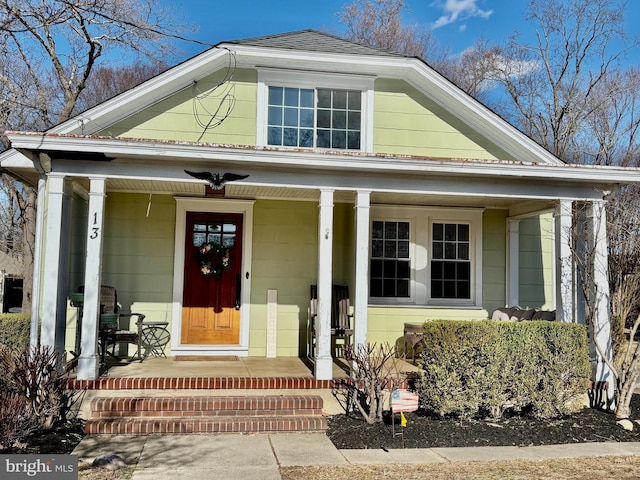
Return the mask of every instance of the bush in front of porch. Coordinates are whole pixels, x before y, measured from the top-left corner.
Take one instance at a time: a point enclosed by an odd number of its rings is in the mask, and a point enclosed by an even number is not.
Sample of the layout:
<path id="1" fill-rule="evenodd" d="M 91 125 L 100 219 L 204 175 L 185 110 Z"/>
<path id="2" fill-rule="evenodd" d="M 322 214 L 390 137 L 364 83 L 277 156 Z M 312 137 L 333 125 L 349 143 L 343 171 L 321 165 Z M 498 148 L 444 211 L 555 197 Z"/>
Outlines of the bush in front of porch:
<path id="1" fill-rule="evenodd" d="M 548 418 L 570 413 L 582 407 L 590 376 L 589 354 L 586 328 L 582 325 L 543 321 L 509 322 L 487 320 L 483 321 L 427 321 L 424 326 L 424 347 L 420 360 L 422 371 L 418 389 L 423 407 L 442 416 L 454 416 L 464 418 L 493 416 L 498 418 L 507 411 Z"/>
<path id="2" fill-rule="evenodd" d="M 5 345 L 12 348 L 24 349 L 28 347 L 30 338 L 30 315 L 25 314 L 3 313 L 0 316 L 0 345 Z"/>

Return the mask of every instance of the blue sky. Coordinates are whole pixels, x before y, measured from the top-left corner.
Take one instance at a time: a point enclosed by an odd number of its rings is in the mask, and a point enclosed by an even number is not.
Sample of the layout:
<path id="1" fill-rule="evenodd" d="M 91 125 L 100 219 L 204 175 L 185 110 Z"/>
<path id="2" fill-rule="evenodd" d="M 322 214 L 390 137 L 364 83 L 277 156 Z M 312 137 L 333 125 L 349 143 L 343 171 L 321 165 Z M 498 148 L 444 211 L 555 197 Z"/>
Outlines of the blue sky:
<path id="1" fill-rule="evenodd" d="M 325 29 L 339 34 L 343 28 L 335 14 L 352 0 L 325 0 L 321 2 L 301 2 L 297 0 L 235 0 L 227 4 L 216 0 L 186 0 L 182 2 L 168 1 L 179 4 L 189 22 L 199 27 L 199 31 L 188 36 L 205 43 L 214 44 L 224 41 L 305 29 Z M 410 12 L 404 16 L 407 22 L 424 24 L 431 28 L 439 42 L 456 53 L 464 51 L 480 37 L 493 41 L 506 40 L 514 30 L 530 34 L 533 30 L 523 20 L 528 0 L 405 0 Z M 636 34 L 640 32 L 636 21 L 640 12 L 640 1 L 630 0 L 628 7 L 628 29 Z M 180 48 L 184 49 L 184 58 L 192 56 L 202 51 L 204 46 L 181 43 Z"/>

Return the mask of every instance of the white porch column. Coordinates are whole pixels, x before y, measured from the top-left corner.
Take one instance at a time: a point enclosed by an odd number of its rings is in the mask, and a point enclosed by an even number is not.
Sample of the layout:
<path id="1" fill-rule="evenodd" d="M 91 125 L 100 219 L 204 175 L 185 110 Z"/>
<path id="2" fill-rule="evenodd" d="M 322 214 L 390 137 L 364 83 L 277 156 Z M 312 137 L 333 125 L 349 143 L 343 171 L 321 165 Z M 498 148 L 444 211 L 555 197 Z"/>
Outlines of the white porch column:
<path id="1" fill-rule="evenodd" d="M 354 308 L 354 347 L 357 351 L 361 345 L 365 345 L 367 341 L 368 319 L 368 301 L 369 289 L 368 285 L 369 277 L 369 247 L 370 241 L 369 236 L 370 214 L 370 191 L 358 191 L 357 194 L 355 207 L 356 211 L 355 226 L 356 230 L 355 241 L 355 285 Z"/>
<path id="2" fill-rule="evenodd" d="M 106 179 L 102 178 L 90 178 L 90 185 L 88 215 L 88 223 L 84 291 L 84 301 L 81 338 L 81 352 L 78 364 L 78 380 L 92 380 L 97 378 L 99 374 L 99 361 L 97 349 L 100 307 L 101 268 L 102 258 L 105 194 Z"/>
<path id="3" fill-rule="evenodd" d="M 43 262 L 43 237 L 45 217 L 46 193 L 46 175 L 40 174 L 38 179 L 36 220 L 35 241 L 33 260 L 33 278 L 32 303 L 30 333 L 30 346 L 35 349 L 39 344 L 39 329 L 41 318 L 41 297 L 42 279 L 41 270 Z"/>
<path id="4" fill-rule="evenodd" d="M 65 351 L 67 293 L 68 285 L 68 271 L 70 248 L 71 214 L 71 198 L 73 187 L 71 180 L 65 180 L 64 186 L 62 216 L 61 221 L 62 234 L 60 248 L 60 267 L 58 273 L 58 289 L 56 330 L 55 343 L 55 348 L 60 352 Z"/>
<path id="5" fill-rule="evenodd" d="M 608 398 L 611 405 L 613 405 L 615 388 L 615 379 L 610 369 L 601 355 L 604 355 L 607 361 L 612 362 L 611 328 L 610 319 L 610 294 L 608 278 L 608 263 L 606 217 L 605 204 L 603 200 L 592 201 L 587 214 L 591 221 L 591 238 L 593 253 L 593 292 L 595 296 L 592 317 L 594 337 L 593 341 L 598 343 L 599 351 L 596 355 L 595 376 L 594 380 L 600 382 L 608 382 Z"/>
<path id="6" fill-rule="evenodd" d="M 46 233 L 44 250 L 45 256 L 44 260 L 41 329 L 41 345 L 46 347 L 55 348 L 59 342 L 56 341 L 56 331 L 58 311 L 58 291 L 61 286 L 59 282 L 59 268 L 66 268 L 66 265 L 61 265 L 62 225 L 65 180 L 64 176 L 50 175 L 48 179 L 47 204 Z"/>
<path id="7" fill-rule="evenodd" d="M 334 190 L 324 189 L 320 193 L 319 216 L 319 231 L 318 272 L 318 308 L 316 322 L 316 340 L 315 377 L 319 380 L 332 380 L 332 370 L 333 362 L 331 354 L 331 331 L 332 276 L 333 224 L 333 198 Z"/>
<path id="8" fill-rule="evenodd" d="M 507 305 L 513 307 L 519 305 L 519 256 L 520 252 L 519 239 L 520 232 L 519 228 L 520 224 L 520 220 L 508 219 L 508 242 L 507 265 L 508 266 Z"/>
<path id="9" fill-rule="evenodd" d="M 574 282 L 575 277 L 574 273 L 572 252 L 571 248 L 572 240 L 572 202 L 567 200 L 560 200 L 557 206 L 554 214 L 555 226 L 555 250 L 556 300 L 556 319 L 562 322 L 569 323 L 575 321 Z"/>

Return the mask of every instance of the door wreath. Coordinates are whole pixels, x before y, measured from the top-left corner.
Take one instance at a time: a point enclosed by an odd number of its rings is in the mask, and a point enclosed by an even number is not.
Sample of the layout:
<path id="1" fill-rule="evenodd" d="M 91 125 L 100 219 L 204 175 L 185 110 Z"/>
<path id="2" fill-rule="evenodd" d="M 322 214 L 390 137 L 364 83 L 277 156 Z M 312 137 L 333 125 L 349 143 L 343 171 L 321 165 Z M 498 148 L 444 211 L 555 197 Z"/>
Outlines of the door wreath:
<path id="1" fill-rule="evenodd" d="M 229 270 L 230 260 L 229 249 L 225 246 L 219 243 L 213 242 L 205 242 L 197 249 L 196 258 L 200 265 L 200 270 L 203 275 L 208 276 L 214 276 L 219 278 L 223 272 Z"/>

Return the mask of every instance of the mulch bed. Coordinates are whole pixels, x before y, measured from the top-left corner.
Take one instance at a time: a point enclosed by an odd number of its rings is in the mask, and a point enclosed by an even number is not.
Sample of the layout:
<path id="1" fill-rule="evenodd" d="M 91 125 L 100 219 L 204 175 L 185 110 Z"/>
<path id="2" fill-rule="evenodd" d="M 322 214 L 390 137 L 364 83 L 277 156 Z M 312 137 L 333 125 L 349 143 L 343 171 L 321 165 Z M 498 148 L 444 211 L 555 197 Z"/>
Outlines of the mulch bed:
<path id="1" fill-rule="evenodd" d="M 420 411 L 406 414 L 407 424 L 404 428 L 400 427 L 399 413 L 395 415 L 395 437 L 390 416 L 385 418 L 385 422 L 372 425 L 367 424 L 362 418 L 356 416 L 337 415 L 329 417 L 327 434 L 338 449 L 375 449 L 489 446 L 526 446 L 592 442 L 640 442 L 640 424 L 636 423 L 634 430 L 630 432 L 617 425 L 614 414 L 595 409 L 584 409 L 579 412 L 565 417 L 547 420 L 518 416 L 505 417 L 498 419 L 475 420 L 441 419 Z M 640 418 L 640 400 L 636 394 L 632 402 L 632 418 Z"/>

